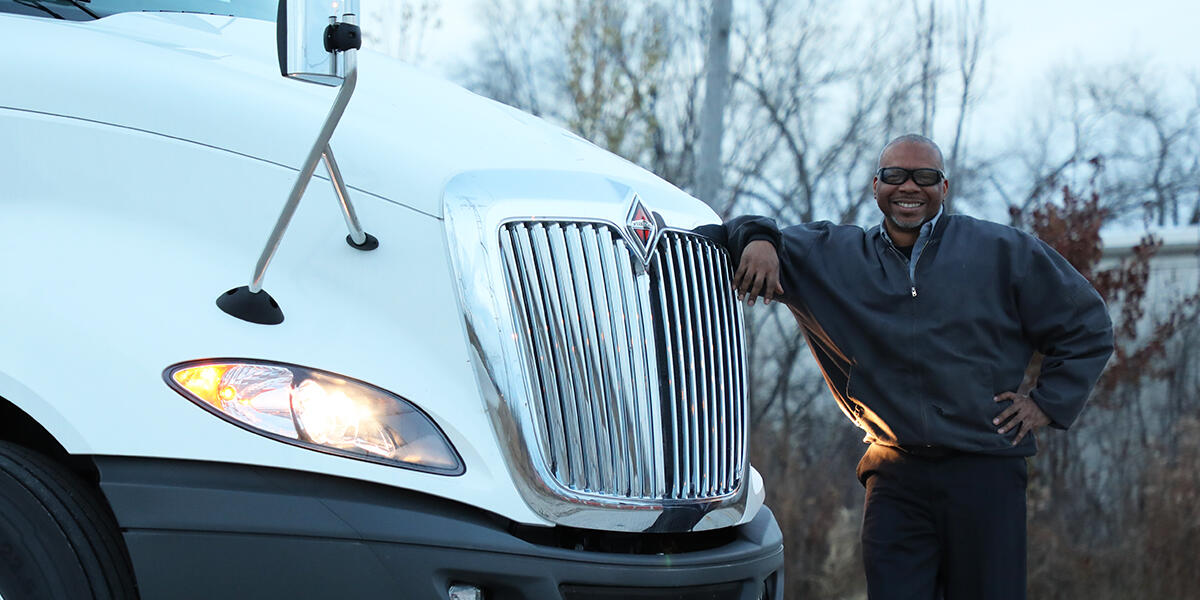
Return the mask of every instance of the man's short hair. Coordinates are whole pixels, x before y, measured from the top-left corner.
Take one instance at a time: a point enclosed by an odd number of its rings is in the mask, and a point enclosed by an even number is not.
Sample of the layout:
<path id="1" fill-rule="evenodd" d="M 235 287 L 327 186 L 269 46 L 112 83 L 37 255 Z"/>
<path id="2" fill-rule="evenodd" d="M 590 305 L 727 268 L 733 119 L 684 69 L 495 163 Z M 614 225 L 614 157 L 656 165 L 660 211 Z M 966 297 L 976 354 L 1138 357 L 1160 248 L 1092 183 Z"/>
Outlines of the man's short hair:
<path id="1" fill-rule="evenodd" d="M 939 170 L 945 171 L 944 158 L 939 146 L 934 141 L 927 137 L 919 134 L 909 133 L 898 137 L 889 142 L 880 152 L 877 162 L 877 168 L 883 168 L 882 157 L 887 150 L 896 145 L 903 143 L 916 143 L 923 144 L 932 149 L 937 154 L 938 166 Z"/>

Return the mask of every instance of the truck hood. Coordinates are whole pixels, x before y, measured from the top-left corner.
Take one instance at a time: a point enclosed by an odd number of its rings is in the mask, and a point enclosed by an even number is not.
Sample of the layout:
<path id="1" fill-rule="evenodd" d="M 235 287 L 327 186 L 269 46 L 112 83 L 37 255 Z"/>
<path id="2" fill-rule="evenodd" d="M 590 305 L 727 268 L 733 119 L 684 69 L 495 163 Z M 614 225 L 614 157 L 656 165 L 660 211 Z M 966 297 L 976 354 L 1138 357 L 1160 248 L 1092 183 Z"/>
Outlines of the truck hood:
<path id="1" fill-rule="evenodd" d="M 274 23 L 250 19 L 179 13 L 126 13 L 84 23 L 0 15 L 0 34 L 14 47 L 41 54 L 39 62 L 15 60 L 7 85 L 0 89 L 0 107 L 86 120 L 178 139 L 299 170 L 332 104 L 337 89 L 283 78 L 278 69 Z M 595 173 L 696 208 L 703 206 L 652 174 L 538 118 L 484 98 L 383 55 L 360 51 L 358 87 L 331 142 L 350 189 L 391 201 L 440 219 L 444 185 L 458 173 L 480 170 L 527 169 Z M 88 158 L 64 149 L 63 164 Z M 152 165 L 129 164 L 132 173 Z M 271 202 L 283 202 L 285 190 Z"/>

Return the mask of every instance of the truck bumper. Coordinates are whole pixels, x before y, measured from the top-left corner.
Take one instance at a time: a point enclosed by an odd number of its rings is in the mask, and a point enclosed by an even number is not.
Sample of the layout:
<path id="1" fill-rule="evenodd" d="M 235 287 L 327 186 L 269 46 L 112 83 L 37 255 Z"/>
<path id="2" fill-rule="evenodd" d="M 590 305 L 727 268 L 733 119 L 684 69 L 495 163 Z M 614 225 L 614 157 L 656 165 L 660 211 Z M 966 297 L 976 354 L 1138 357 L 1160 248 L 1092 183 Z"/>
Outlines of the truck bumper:
<path id="1" fill-rule="evenodd" d="M 687 551 L 666 553 L 640 548 L 639 534 L 608 534 L 604 552 L 577 548 L 591 535 L 577 530 L 555 532 L 579 536 L 580 544 L 532 541 L 520 531 L 532 529 L 460 503 L 371 483 L 284 470 L 202 462 L 96 457 L 103 489 L 123 532 L 143 600 L 203 598 L 332 598 L 353 597 L 446 600 L 451 584 L 469 584 L 483 589 L 487 600 L 600 600 L 630 598 L 640 600 L 781 600 L 783 553 L 782 536 L 771 512 L 764 507 L 752 522 L 727 532 L 713 534 Z M 704 534 L 680 534 L 667 542 L 677 548 L 682 537 Z M 561 535 L 538 536 L 539 540 L 563 539 Z"/>

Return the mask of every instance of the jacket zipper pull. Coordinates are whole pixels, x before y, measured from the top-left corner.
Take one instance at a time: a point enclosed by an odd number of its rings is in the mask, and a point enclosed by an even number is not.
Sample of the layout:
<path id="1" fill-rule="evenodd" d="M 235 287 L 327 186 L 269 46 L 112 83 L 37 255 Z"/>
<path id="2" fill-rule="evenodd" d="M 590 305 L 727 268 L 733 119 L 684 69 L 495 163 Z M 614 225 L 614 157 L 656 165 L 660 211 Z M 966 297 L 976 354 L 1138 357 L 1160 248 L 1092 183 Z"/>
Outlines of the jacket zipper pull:
<path id="1" fill-rule="evenodd" d="M 914 285 L 911 288 L 911 296 L 915 299 L 918 295 L 917 290 Z"/>

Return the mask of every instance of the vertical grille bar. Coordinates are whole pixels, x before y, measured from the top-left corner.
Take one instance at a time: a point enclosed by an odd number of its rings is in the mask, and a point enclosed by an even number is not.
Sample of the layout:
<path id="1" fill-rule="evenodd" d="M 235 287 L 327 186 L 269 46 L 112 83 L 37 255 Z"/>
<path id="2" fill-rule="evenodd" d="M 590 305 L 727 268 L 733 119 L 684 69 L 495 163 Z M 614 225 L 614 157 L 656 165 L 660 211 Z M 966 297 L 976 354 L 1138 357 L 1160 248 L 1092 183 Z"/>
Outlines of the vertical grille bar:
<path id="1" fill-rule="evenodd" d="M 518 300 L 518 305 L 526 310 L 513 310 L 521 331 L 534 341 L 536 352 L 526 352 L 527 363 L 537 368 L 531 369 L 538 374 L 534 379 L 549 401 L 538 404 L 535 411 L 544 456 L 557 477 L 564 478 L 568 466 L 562 463 L 566 447 L 562 433 L 561 415 L 552 414 L 558 403 L 558 390 L 557 374 L 553 364 L 553 354 L 550 350 L 548 331 L 543 310 L 543 304 L 531 282 L 537 281 L 521 274 L 513 239 L 519 234 L 515 231 L 500 238 L 512 292 Z M 528 256 L 522 252 L 522 258 Z"/>
<path id="2" fill-rule="evenodd" d="M 681 359 L 676 356 L 682 351 L 682 338 L 677 326 L 672 325 L 678 323 L 678 309 L 675 299 L 673 269 L 671 265 L 669 244 L 664 243 L 662 249 L 653 256 L 653 269 L 659 276 L 657 295 L 659 302 L 664 344 L 667 390 L 666 402 L 671 424 L 671 442 L 669 450 L 673 474 L 668 497 L 679 497 L 686 480 L 685 460 L 682 451 L 686 434 L 682 402 L 685 393 L 678 366 Z M 663 255 L 669 256 L 664 260 Z"/>
<path id="3" fill-rule="evenodd" d="M 652 470 L 646 474 L 644 488 L 646 495 L 657 498 L 664 496 L 666 490 L 664 444 L 661 404 L 662 398 L 656 353 L 651 346 L 655 340 L 649 276 L 635 278 L 629 260 L 618 261 L 628 305 L 632 304 L 631 315 L 636 319 L 630 322 L 630 336 L 635 365 L 639 365 L 644 377 L 635 379 L 638 395 L 640 442 L 643 448 L 641 455 L 648 458 L 653 466 Z M 663 344 L 664 348 L 669 352 L 670 344 Z"/>
<path id="4" fill-rule="evenodd" d="M 615 491 L 623 496 L 629 494 L 628 451 L 625 428 L 623 382 L 625 378 L 618 365 L 613 318 L 614 303 L 607 284 L 609 277 L 606 272 L 604 257 L 599 244 L 595 226 L 587 225 L 579 228 L 590 285 L 590 295 L 594 327 L 592 340 L 592 355 L 596 356 L 598 377 L 597 386 L 604 391 L 598 409 L 603 411 L 607 426 L 607 436 L 601 440 L 605 449 L 602 453 L 608 455 L 608 473 L 602 489 Z M 614 306 L 619 310 L 620 304 Z"/>
<path id="5" fill-rule="evenodd" d="M 736 359 L 736 351 L 734 339 L 734 324 L 732 310 L 736 307 L 731 304 L 731 294 L 718 291 L 715 295 L 719 311 L 720 329 L 722 336 L 722 342 L 720 346 L 722 353 L 722 383 L 727 424 L 723 429 L 727 452 L 724 458 L 724 473 L 723 486 L 727 490 L 737 482 L 736 467 L 736 459 L 738 455 L 736 426 L 737 418 L 737 407 L 740 401 L 735 389 L 736 383 L 733 364 Z M 713 257 L 718 279 L 722 281 L 732 281 L 725 257 L 720 251 L 713 251 Z"/>
<path id="6" fill-rule="evenodd" d="M 736 319 L 736 327 L 733 333 L 736 337 L 734 347 L 736 351 L 736 360 L 732 361 L 737 370 L 735 380 L 737 384 L 734 396 L 737 400 L 737 417 L 734 430 L 737 436 L 737 454 L 738 458 L 736 476 L 739 482 L 744 476 L 743 470 L 747 451 L 746 435 L 747 429 L 746 414 L 745 389 L 746 379 L 745 333 L 743 311 L 731 286 L 727 293 L 733 308 L 733 312 Z"/>
<path id="7" fill-rule="evenodd" d="M 662 495 L 663 467 L 659 383 L 655 352 L 651 351 L 654 339 L 648 277 L 636 277 L 633 272 L 631 250 L 619 239 L 613 242 L 605 256 L 614 266 L 619 299 L 623 312 L 616 326 L 618 346 L 628 350 L 622 356 L 622 367 L 628 374 L 627 410 L 629 445 L 632 450 L 629 466 L 632 496 L 656 498 Z"/>
<path id="8" fill-rule="evenodd" d="M 713 451 L 712 427 L 713 423 L 711 412 L 713 401 L 708 383 L 711 379 L 709 368 L 712 363 L 710 355 L 712 344 L 708 327 L 710 323 L 706 315 L 709 298 L 705 292 L 709 287 L 709 282 L 701 263 L 702 259 L 699 255 L 698 244 L 693 237 L 680 239 L 681 244 L 685 250 L 691 275 L 690 281 L 695 302 L 689 305 L 694 316 L 694 326 L 696 333 L 696 352 L 700 368 L 695 374 L 697 394 L 695 401 L 700 434 L 697 448 L 699 468 L 698 495 L 705 496 L 710 495 Z"/>
<path id="9" fill-rule="evenodd" d="M 672 322 L 677 344 L 674 368 L 677 375 L 679 397 L 672 401 L 678 404 L 679 416 L 680 438 L 675 445 L 675 450 L 679 457 L 677 464 L 682 471 L 680 488 L 676 490 L 677 497 L 687 497 L 694 492 L 695 480 L 695 430 L 692 400 L 695 396 L 694 381 L 690 374 L 694 364 L 690 326 L 690 320 L 687 309 L 689 300 L 685 293 L 686 287 L 682 282 L 682 264 L 678 247 L 673 243 L 664 248 L 669 254 L 666 260 L 670 294 L 672 303 Z"/>
<path id="10" fill-rule="evenodd" d="M 606 407 L 609 403 L 608 392 L 600 361 L 595 313 L 588 284 L 587 260 L 584 255 L 579 227 L 572 224 L 563 228 L 571 275 L 567 281 L 574 284 L 575 301 L 574 306 L 578 307 L 577 319 L 582 331 L 582 338 L 579 350 L 586 368 L 586 378 L 591 394 L 584 400 L 591 418 L 592 450 L 594 454 L 592 462 L 596 468 L 589 483 L 589 490 L 598 491 L 607 489 L 613 477 L 612 469 L 611 442 L 609 438 L 610 422 Z"/>
<path id="11" fill-rule="evenodd" d="M 530 284 L 530 289 L 540 291 L 534 297 L 544 299 L 548 325 L 548 333 L 554 349 L 553 357 L 561 401 L 559 408 L 562 415 L 564 435 L 568 453 L 559 459 L 566 464 L 568 481 L 575 485 L 583 485 L 584 466 L 582 452 L 582 439 L 575 407 L 579 394 L 587 393 L 577 375 L 578 371 L 572 360 L 569 342 L 570 336 L 563 310 L 563 301 L 559 298 L 557 288 L 551 284 L 554 271 L 545 229 L 539 225 L 530 230 L 522 229 L 517 232 L 517 240 L 526 274 L 542 273 L 537 279 L 538 286 Z"/>
<path id="12" fill-rule="evenodd" d="M 610 335 L 605 348 L 611 355 L 614 368 L 616 401 L 615 412 L 618 417 L 617 444 L 613 453 L 618 457 L 617 464 L 620 484 L 618 491 L 629 497 L 644 497 L 637 467 L 644 464 L 643 450 L 637 443 L 636 417 L 637 411 L 637 383 L 641 374 L 636 372 L 631 356 L 633 350 L 628 331 L 628 324 L 630 308 L 622 288 L 623 278 L 619 270 L 614 246 L 618 244 L 605 229 L 593 227 L 593 233 L 596 237 L 607 297 Z"/>
<path id="13" fill-rule="evenodd" d="M 560 225 L 551 225 L 547 230 L 550 245 L 554 279 L 564 310 L 565 328 L 569 335 L 573 375 L 582 392 L 575 396 L 575 412 L 578 419 L 577 426 L 580 432 L 583 471 L 581 475 L 584 490 L 594 490 L 600 478 L 595 423 L 597 418 L 592 409 L 592 402 L 598 391 L 593 388 L 587 354 L 587 344 L 581 322 L 579 306 L 572 283 L 575 279 L 568 252 L 565 231 Z"/>
<path id="14" fill-rule="evenodd" d="M 686 491 L 689 497 L 698 495 L 701 487 L 701 460 L 702 436 L 699 406 L 699 402 L 702 391 L 698 388 L 696 374 L 700 361 L 697 352 L 696 329 L 693 323 L 693 301 L 690 287 L 684 276 L 690 272 L 688 256 L 684 243 L 675 243 L 674 252 L 679 277 L 677 281 L 681 304 L 682 326 L 685 341 L 684 352 L 686 359 L 682 371 L 686 378 L 688 394 L 685 399 L 686 413 L 689 436 L 686 447 L 689 455 L 689 485 Z"/>
<path id="15" fill-rule="evenodd" d="M 726 458 L 728 450 L 725 433 L 728 427 L 725 405 L 728 397 L 723 393 L 723 374 L 725 366 L 725 358 L 722 351 L 723 341 L 722 330 L 718 306 L 721 295 L 712 293 L 719 288 L 717 274 L 714 268 L 712 247 L 707 242 L 695 241 L 699 248 L 702 266 L 708 286 L 705 296 L 710 298 L 706 305 L 707 315 L 707 327 L 710 333 L 710 342 L 709 349 L 712 360 L 712 368 L 708 383 L 712 402 L 709 412 L 712 418 L 711 434 L 713 441 L 711 448 L 713 455 L 712 461 L 711 482 L 708 493 L 713 495 L 726 486 Z"/>

